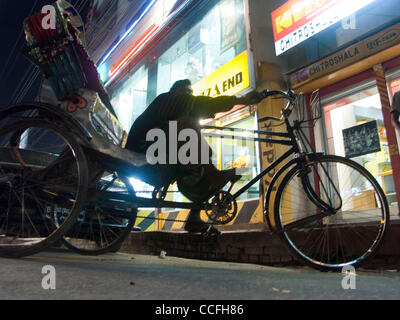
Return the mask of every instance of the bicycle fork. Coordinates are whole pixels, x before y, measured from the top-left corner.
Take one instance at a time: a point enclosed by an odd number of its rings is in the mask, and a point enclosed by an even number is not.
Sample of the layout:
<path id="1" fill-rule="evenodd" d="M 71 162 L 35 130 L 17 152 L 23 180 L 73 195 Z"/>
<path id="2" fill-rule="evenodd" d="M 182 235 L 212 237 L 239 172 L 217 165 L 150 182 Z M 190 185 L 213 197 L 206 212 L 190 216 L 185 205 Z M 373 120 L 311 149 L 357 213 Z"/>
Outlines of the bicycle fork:
<path id="1" fill-rule="evenodd" d="M 313 186 L 309 176 L 313 169 L 306 165 L 308 161 L 302 163 L 300 171 L 298 175 L 301 181 L 302 186 L 308 199 L 317 207 L 317 213 L 285 225 L 285 230 L 289 230 L 307 225 L 317 221 L 321 221 L 323 218 L 335 215 L 342 208 L 342 199 L 339 192 L 334 184 L 332 179 L 328 173 L 328 169 L 321 165 L 322 170 L 326 177 L 326 184 L 324 184 L 317 167 L 318 161 L 314 166 L 314 186 Z M 322 199 L 321 193 L 327 195 L 327 199 L 329 200 L 329 204 Z M 338 205 L 335 207 L 332 199 L 336 197 L 338 200 Z M 331 193 L 337 196 L 329 197 L 330 193 Z"/>

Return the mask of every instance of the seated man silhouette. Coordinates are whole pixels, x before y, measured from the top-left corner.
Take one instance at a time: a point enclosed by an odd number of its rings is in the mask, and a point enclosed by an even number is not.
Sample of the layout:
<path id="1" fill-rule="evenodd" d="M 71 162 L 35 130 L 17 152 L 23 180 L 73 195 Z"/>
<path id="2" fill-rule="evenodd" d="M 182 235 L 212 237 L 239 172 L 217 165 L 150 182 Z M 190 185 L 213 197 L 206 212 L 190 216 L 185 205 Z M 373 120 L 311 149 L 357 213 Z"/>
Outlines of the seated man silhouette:
<path id="1" fill-rule="evenodd" d="M 169 125 L 171 121 L 176 121 L 178 130 L 189 128 L 196 131 L 198 139 L 198 158 L 196 164 L 185 165 L 180 163 L 178 158 L 178 165 L 160 165 L 150 166 L 146 171 L 147 176 L 143 180 L 159 181 L 150 184 L 164 184 L 158 180 L 165 178 L 165 186 L 177 179 L 179 191 L 190 200 L 200 204 L 212 197 L 228 183 L 237 181 L 240 177 L 235 174 L 235 169 L 219 171 L 211 162 L 212 150 L 200 133 L 199 119 L 214 118 L 215 114 L 228 111 L 238 105 L 256 104 L 261 100 L 256 91 L 240 98 L 233 96 L 222 96 L 214 98 L 203 96 L 194 96 L 190 80 L 180 80 L 173 85 L 169 92 L 159 95 L 133 124 L 128 137 L 126 148 L 139 153 L 146 153 L 148 148 L 153 142 L 146 141 L 146 136 L 149 130 L 157 128 L 163 130 L 169 142 Z M 200 210 L 191 210 L 185 226 L 185 230 L 192 233 L 206 231 L 207 225 L 200 219 Z M 204 159 L 201 155 L 201 145 L 207 144 L 208 156 L 208 163 L 204 163 Z"/>

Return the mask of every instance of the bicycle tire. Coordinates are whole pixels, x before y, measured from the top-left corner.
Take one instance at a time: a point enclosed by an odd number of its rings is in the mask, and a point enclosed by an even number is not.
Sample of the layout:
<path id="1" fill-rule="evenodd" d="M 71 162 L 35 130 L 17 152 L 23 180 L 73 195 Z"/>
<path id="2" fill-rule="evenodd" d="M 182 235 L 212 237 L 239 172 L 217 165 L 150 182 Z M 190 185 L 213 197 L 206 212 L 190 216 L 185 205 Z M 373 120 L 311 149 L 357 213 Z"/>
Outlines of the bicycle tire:
<path id="1" fill-rule="evenodd" d="M 330 155 L 313 155 L 299 158 L 297 165 L 287 173 L 278 189 L 274 206 L 274 212 L 277 231 L 280 237 L 293 255 L 310 266 L 320 270 L 331 270 L 338 271 L 347 265 L 357 266 L 374 255 L 382 243 L 390 222 L 390 217 L 388 205 L 384 192 L 374 177 L 363 167 L 354 161 L 342 157 Z M 307 194 L 304 190 L 304 183 L 308 183 L 314 190 L 314 194 Z M 314 197 L 318 194 L 319 200 Z"/>
<path id="2" fill-rule="evenodd" d="M 0 129 L 0 136 L 2 143 L 0 162 L 0 174 L 3 178 L 0 183 L 0 256 L 15 258 L 32 255 L 40 252 L 59 240 L 69 229 L 74 223 L 81 208 L 85 201 L 88 181 L 87 175 L 88 171 L 86 158 L 81 146 L 71 134 L 60 124 L 52 123 L 42 119 L 30 119 L 13 123 Z M 18 144 L 18 154 L 25 164 L 17 160 L 17 156 L 13 154 L 12 143 L 8 137 L 13 136 L 17 131 L 20 136 L 26 133 L 27 139 L 26 146 Z M 66 218 L 61 225 L 55 225 L 51 211 L 65 211 Z M 40 151 L 44 145 L 46 152 Z"/>

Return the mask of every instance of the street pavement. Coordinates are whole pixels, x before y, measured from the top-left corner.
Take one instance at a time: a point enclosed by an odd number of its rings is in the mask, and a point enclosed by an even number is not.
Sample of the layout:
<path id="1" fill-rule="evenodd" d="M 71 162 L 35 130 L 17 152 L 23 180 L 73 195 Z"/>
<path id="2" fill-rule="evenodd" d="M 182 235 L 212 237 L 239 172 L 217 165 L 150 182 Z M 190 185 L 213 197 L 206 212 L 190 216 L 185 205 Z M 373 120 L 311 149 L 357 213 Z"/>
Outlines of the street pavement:
<path id="1" fill-rule="evenodd" d="M 231 300 L 285 300 L 289 299 L 306 300 L 316 299 L 351 300 L 364 299 L 383 300 L 400 298 L 400 273 L 394 270 L 376 271 L 356 270 L 356 276 L 348 279 L 342 273 L 321 272 L 305 267 L 271 267 L 258 265 L 194 260 L 170 257 L 161 258 L 156 256 L 134 255 L 115 253 L 97 257 L 86 257 L 62 250 L 41 253 L 20 259 L 0 259 L 0 299 L 35 300 L 187 300 L 212 300 L 216 301 Z"/>

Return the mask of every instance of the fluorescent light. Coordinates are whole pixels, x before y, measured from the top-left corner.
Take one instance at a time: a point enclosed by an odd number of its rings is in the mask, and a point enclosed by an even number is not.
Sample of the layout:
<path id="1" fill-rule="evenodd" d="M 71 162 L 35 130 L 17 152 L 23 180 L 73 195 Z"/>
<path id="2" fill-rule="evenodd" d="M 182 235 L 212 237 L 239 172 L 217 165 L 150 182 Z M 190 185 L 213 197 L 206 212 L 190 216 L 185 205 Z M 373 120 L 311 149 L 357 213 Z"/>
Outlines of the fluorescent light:
<path id="1" fill-rule="evenodd" d="M 107 86 L 113 79 L 118 73 L 118 72 L 129 60 L 134 54 L 138 52 L 151 37 L 159 28 L 159 26 L 154 24 L 146 31 L 146 32 L 135 44 L 131 50 L 117 65 L 110 73 L 110 78 L 106 85 Z"/>
<path id="2" fill-rule="evenodd" d="M 185 1 L 172 13 L 168 17 L 161 25 L 161 26 L 157 24 L 153 24 L 146 32 L 139 41 L 138 40 L 131 50 L 117 65 L 110 73 L 110 77 L 108 81 L 103 85 L 106 87 L 110 84 L 119 73 L 122 69 L 122 68 L 136 53 L 140 51 L 150 38 L 154 35 L 175 16 L 191 1 Z M 147 8 L 142 14 L 141 16 L 130 28 L 124 36 L 126 39 L 127 34 L 131 31 L 148 11 L 155 2 L 155 0 L 153 0 Z M 124 39 L 121 39 L 110 51 L 102 60 L 102 63 L 109 58 L 112 53 L 117 47 Z"/>
<path id="3" fill-rule="evenodd" d="M 138 19 L 133 23 L 121 38 L 108 52 L 102 59 L 98 66 L 100 66 L 104 63 L 117 48 L 126 38 L 130 33 L 142 19 L 152 7 L 155 3 L 158 0 L 152 0 L 151 2 L 142 13 Z"/>

